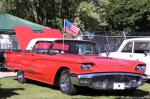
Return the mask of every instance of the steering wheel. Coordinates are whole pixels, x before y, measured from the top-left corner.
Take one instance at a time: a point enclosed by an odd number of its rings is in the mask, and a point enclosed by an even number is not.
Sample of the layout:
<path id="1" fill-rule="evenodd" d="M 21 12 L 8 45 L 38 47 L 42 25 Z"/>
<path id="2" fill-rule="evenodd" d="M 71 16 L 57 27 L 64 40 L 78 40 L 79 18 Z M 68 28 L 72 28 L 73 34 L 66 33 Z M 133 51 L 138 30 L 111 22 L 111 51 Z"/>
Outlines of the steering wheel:
<path id="1" fill-rule="evenodd" d="M 92 52 L 88 51 L 84 51 L 83 54 L 92 54 Z"/>

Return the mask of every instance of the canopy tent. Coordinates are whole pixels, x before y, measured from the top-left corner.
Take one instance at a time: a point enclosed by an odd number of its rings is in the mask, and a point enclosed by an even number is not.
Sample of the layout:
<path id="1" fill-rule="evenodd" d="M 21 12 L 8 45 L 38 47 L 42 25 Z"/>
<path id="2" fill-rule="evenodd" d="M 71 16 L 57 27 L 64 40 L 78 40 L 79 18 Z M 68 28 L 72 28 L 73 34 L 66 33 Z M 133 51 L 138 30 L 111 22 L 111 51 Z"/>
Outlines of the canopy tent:
<path id="1" fill-rule="evenodd" d="M 40 31 L 44 29 L 45 28 L 47 27 L 31 22 L 15 16 L 8 14 L 1 14 L 0 17 L 0 33 L 5 33 L 9 34 L 10 32 L 10 34 L 14 33 L 14 27 L 17 26 L 24 26 L 32 28 L 33 31 Z"/>

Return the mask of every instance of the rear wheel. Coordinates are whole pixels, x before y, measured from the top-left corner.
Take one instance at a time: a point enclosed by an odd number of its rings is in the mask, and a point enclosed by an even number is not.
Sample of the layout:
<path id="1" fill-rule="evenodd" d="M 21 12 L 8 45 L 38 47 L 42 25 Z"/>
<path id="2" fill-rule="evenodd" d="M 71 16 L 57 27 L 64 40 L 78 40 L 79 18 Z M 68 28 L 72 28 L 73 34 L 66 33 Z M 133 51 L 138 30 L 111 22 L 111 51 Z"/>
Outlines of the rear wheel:
<path id="1" fill-rule="evenodd" d="M 66 69 L 62 71 L 60 75 L 59 82 L 59 87 L 61 92 L 66 94 L 71 95 L 76 94 L 77 91 L 75 86 L 72 84 L 69 76 L 69 70 Z"/>
<path id="2" fill-rule="evenodd" d="M 24 72 L 22 71 L 17 71 L 17 78 L 18 82 L 22 84 L 26 82 L 26 78 L 24 76 Z"/>

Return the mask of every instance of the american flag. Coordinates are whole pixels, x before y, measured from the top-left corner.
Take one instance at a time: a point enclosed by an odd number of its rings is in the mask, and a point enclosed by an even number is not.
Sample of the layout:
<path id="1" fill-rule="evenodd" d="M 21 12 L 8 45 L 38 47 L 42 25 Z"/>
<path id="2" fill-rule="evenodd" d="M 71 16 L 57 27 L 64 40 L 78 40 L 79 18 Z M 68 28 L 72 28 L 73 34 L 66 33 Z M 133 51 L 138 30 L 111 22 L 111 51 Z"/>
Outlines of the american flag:
<path id="1" fill-rule="evenodd" d="M 66 32 L 74 36 L 76 36 L 80 30 L 80 28 L 79 28 L 69 21 L 68 20 L 64 20 L 64 32 Z"/>

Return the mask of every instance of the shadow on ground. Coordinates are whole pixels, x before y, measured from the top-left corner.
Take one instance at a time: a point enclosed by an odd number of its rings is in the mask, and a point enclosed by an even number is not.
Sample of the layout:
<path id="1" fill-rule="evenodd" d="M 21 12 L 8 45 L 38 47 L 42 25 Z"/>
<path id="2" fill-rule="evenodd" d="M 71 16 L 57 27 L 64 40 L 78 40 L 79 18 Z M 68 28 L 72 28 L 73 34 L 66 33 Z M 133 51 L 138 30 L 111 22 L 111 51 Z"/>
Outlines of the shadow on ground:
<path id="1" fill-rule="evenodd" d="M 77 87 L 78 89 L 78 94 L 76 95 L 89 96 L 114 96 L 119 99 L 119 98 L 124 97 L 138 97 L 138 98 L 142 97 L 140 98 L 145 97 L 150 97 L 150 95 L 149 91 L 145 91 L 138 89 L 134 91 L 129 90 L 131 91 L 118 91 L 104 90 L 96 90 L 85 87 Z M 46 84 L 31 80 L 26 80 L 28 81 L 27 83 L 33 84 L 44 87 L 51 88 L 53 90 L 59 90 L 59 88 L 55 86 L 53 86 Z"/>
<path id="2" fill-rule="evenodd" d="M 20 95 L 16 92 L 14 91 L 20 90 L 24 90 L 24 88 L 0 88 L 0 99 L 7 99 L 7 98 L 12 96 L 15 95 Z"/>
<path id="3" fill-rule="evenodd" d="M 53 89 L 54 90 L 58 90 L 60 89 L 56 86 L 51 85 L 43 83 L 37 81 L 26 79 L 26 83 L 30 84 L 34 84 L 35 85 L 44 87 Z M 17 81 L 17 78 L 16 77 L 13 79 Z M 19 82 L 18 81 L 18 83 L 19 83 Z"/>
<path id="4" fill-rule="evenodd" d="M 138 97 L 138 98 L 142 97 L 140 98 L 144 97 L 148 97 L 149 96 L 150 98 L 150 95 L 148 91 L 145 91 L 138 89 L 134 91 L 129 90 L 131 91 L 127 90 L 129 91 L 125 90 L 127 91 L 117 90 L 119 91 L 115 90 L 111 91 L 112 90 L 96 90 L 88 88 L 79 88 L 80 90 L 79 89 L 79 94 L 77 95 L 90 96 L 114 96 L 119 99 L 119 98 L 124 97 Z"/>

